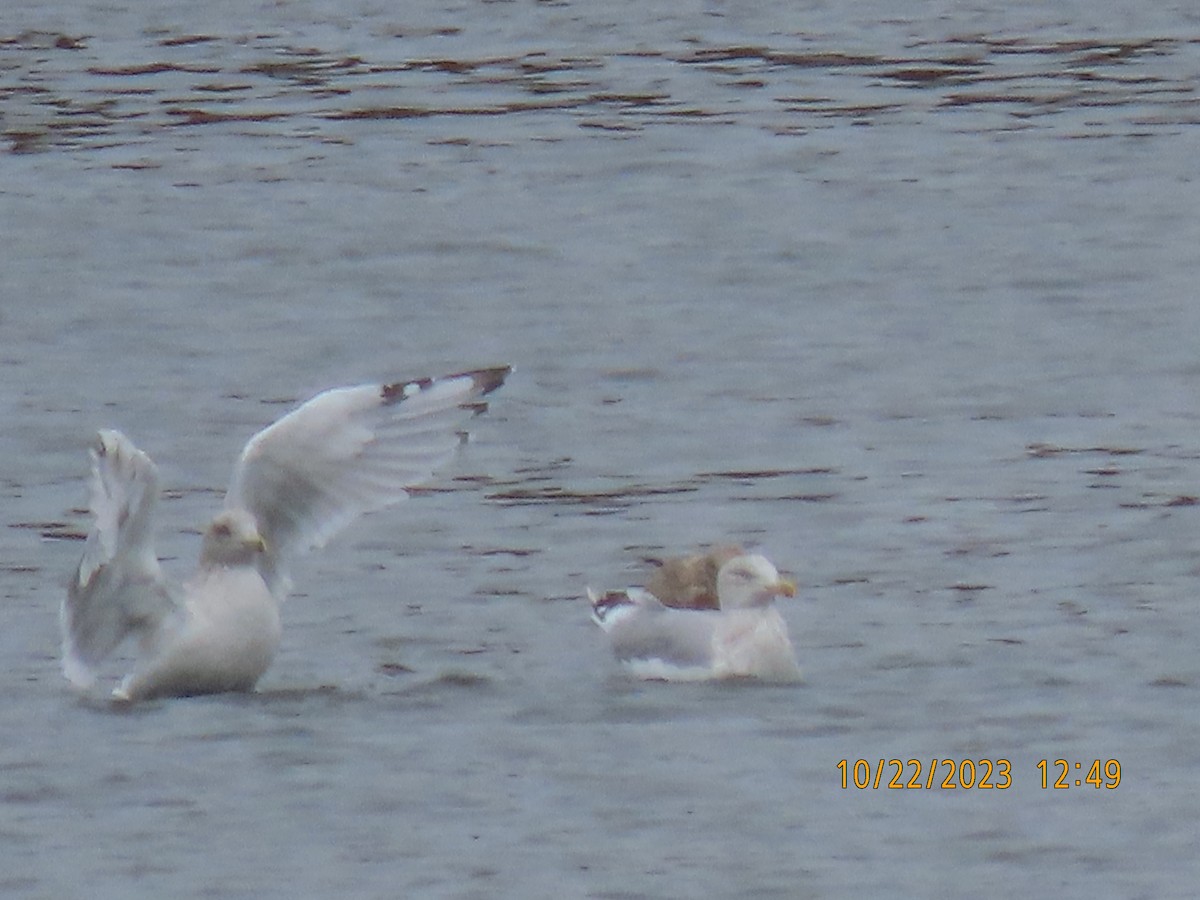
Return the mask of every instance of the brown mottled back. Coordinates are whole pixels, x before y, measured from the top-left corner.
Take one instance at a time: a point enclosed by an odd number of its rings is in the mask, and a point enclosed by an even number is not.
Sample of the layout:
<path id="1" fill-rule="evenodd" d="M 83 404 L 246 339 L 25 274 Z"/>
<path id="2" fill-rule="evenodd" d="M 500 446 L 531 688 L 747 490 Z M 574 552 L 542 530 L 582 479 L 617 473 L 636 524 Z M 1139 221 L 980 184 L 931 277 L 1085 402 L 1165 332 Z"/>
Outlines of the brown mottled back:
<path id="1" fill-rule="evenodd" d="M 646 589 L 668 607 L 691 609 L 719 609 L 716 583 L 718 570 L 728 560 L 745 553 L 741 545 L 717 545 L 704 553 L 666 559 L 652 575 L 646 585 Z"/>

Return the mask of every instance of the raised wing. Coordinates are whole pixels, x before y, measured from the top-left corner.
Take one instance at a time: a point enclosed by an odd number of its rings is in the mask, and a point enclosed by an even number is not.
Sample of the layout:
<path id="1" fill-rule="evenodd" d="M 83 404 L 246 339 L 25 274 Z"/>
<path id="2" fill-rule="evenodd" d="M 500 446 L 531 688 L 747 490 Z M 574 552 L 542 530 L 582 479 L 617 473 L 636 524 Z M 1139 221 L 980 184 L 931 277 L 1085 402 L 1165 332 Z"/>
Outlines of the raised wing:
<path id="1" fill-rule="evenodd" d="M 63 648 L 63 672 L 70 681 L 84 688 L 95 681 L 95 667 L 131 633 L 140 637 L 151 635 L 175 604 L 166 585 L 153 547 L 153 514 L 158 495 L 158 471 L 150 458 L 118 431 L 101 430 L 91 451 L 92 464 L 89 508 L 95 520 L 87 538 L 82 559 L 70 583 L 60 614 Z"/>
<path id="2" fill-rule="evenodd" d="M 257 434 L 248 442 L 239 459 L 224 504 L 251 512 L 267 545 L 266 579 L 277 592 L 289 557 L 323 544 L 363 513 L 383 508 L 406 498 L 408 489 L 419 484 L 452 459 L 462 440 L 462 428 L 469 418 L 487 407 L 480 399 L 500 386 L 511 370 L 507 366 L 388 385 L 366 385 L 325 391 Z"/>

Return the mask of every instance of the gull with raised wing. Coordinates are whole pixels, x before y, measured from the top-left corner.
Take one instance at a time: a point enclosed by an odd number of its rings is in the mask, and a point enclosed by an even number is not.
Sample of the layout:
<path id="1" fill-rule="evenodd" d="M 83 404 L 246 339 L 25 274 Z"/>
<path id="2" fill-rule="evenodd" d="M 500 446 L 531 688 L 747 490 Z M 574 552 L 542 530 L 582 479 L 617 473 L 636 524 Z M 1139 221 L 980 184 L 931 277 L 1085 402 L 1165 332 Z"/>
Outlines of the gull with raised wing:
<path id="1" fill-rule="evenodd" d="M 91 453 L 90 511 L 95 518 L 61 610 L 64 675 L 85 690 L 95 684 L 98 666 L 129 637 L 140 647 L 135 666 L 113 693 L 122 700 L 252 690 L 273 660 L 281 638 L 280 606 L 289 591 L 287 567 L 297 554 L 321 546 L 360 515 L 393 505 L 455 456 L 467 419 L 487 408 L 481 399 L 503 383 L 511 368 L 497 367 L 385 385 L 372 384 L 329 390 L 313 398 L 251 438 L 236 463 L 223 508 L 205 530 L 196 573 L 181 585 L 165 578 L 153 546 L 153 515 L 159 492 L 157 467 L 118 430 L 101 430 Z"/>
<path id="2" fill-rule="evenodd" d="M 746 678 L 783 682 L 800 680 L 801 674 L 784 620 L 773 602 L 778 596 L 795 596 L 794 584 L 780 578 L 776 568 L 761 554 L 749 554 L 732 557 L 719 568 L 716 581 L 719 609 L 683 609 L 667 607 L 647 590 L 634 588 L 597 594 L 589 590 L 593 620 L 605 631 L 616 659 L 637 678 L 668 681 Z"/>

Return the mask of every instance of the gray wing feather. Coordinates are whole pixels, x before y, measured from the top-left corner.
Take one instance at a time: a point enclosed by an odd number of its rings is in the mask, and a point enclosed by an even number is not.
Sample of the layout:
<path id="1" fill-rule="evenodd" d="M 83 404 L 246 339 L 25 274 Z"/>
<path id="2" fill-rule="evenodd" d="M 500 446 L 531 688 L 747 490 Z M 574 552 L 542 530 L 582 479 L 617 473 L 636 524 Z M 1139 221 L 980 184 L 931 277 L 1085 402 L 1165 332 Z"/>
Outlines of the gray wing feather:
<path id="1" fill-rule="evenodd" d="M 716 612 L 696 611 L 680 611 L 656 605 L 642 607 L 635 613 L 618 622 L 609 634 L 614 654 L 619 661 L 658 660 L 669 665 L 681 667 L 707 667 L 713 662 L 713 638 Z"/>
<path id="2" fill-rule="evenodd" d="M 366 385 L 325 391 L 257 434 L 248 443 L 239 458 L 225 502 L 227 507 L 248 509 L 268 545 L 263 575 L 275 591 L 286 581 L 285 568 L 291 556 L 322 545 L 364 513 L 381 509 L 405 498 L 409 489 L 423 482 L 452 459 L 462 440 L 461 430 L 469 418 L 486 407 L 479 399 L 502 384 L 510 370 L 507 366 L 388 385 Z"/>
<path id="3" fill-rule="evenodd" d="M 94 517 L 82 558 L 72 578 L 60 613 L 64 674 L 75 684 L 88 687 L 95 679 L 94 668 L 129 635 L 148 636 L 174 606 L 154 551 L 152 530 L 154 509 L 158 498 L 158 478 L 155 464 L 118 431 L 100 431 L 92 451 L 89 510 Z"/>

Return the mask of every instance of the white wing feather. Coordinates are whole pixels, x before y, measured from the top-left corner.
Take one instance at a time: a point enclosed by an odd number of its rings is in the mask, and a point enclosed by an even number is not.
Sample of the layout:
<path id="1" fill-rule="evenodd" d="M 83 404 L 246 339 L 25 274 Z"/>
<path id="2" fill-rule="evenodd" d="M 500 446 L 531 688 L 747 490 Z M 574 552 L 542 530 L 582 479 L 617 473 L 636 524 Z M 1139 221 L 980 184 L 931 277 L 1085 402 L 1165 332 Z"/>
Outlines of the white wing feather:
<path id="1" fill-rule="evenodd" d="M 94 518 L 81 561 L 71 581 L 60 614 L 63 642 L 63 672 L 70 681 L 85 688 L 95 681 L 94 667 L 129 635 L 149 636 L 175 604 L 164 580 L 153 546 L 153 515 L 158 495 L 158 472 L 151 459 L 118 431 L 100 431 L 91 452 L 90 509 Z"/>
<path id="2" fill-rule="evenodd" d="M 257 434 L 247 444 L 238 460 L 225 503 L 227 508 L 243 508 L 252 514 L 267 545 L 266 579 L 275 591 L 285 580 L 285 566 L 294 555 L 322 545 L 363 513 L 381 509 L 406 498 L 408 489 L 428 480 L 434 471 L 451 460 L 461 442 L 461 430 L 466 421 L 485 407 L 478 399 L 501 385 L 511 369 L 503 367 L 390 385 L 366 385 L 325 391 Z"/>

